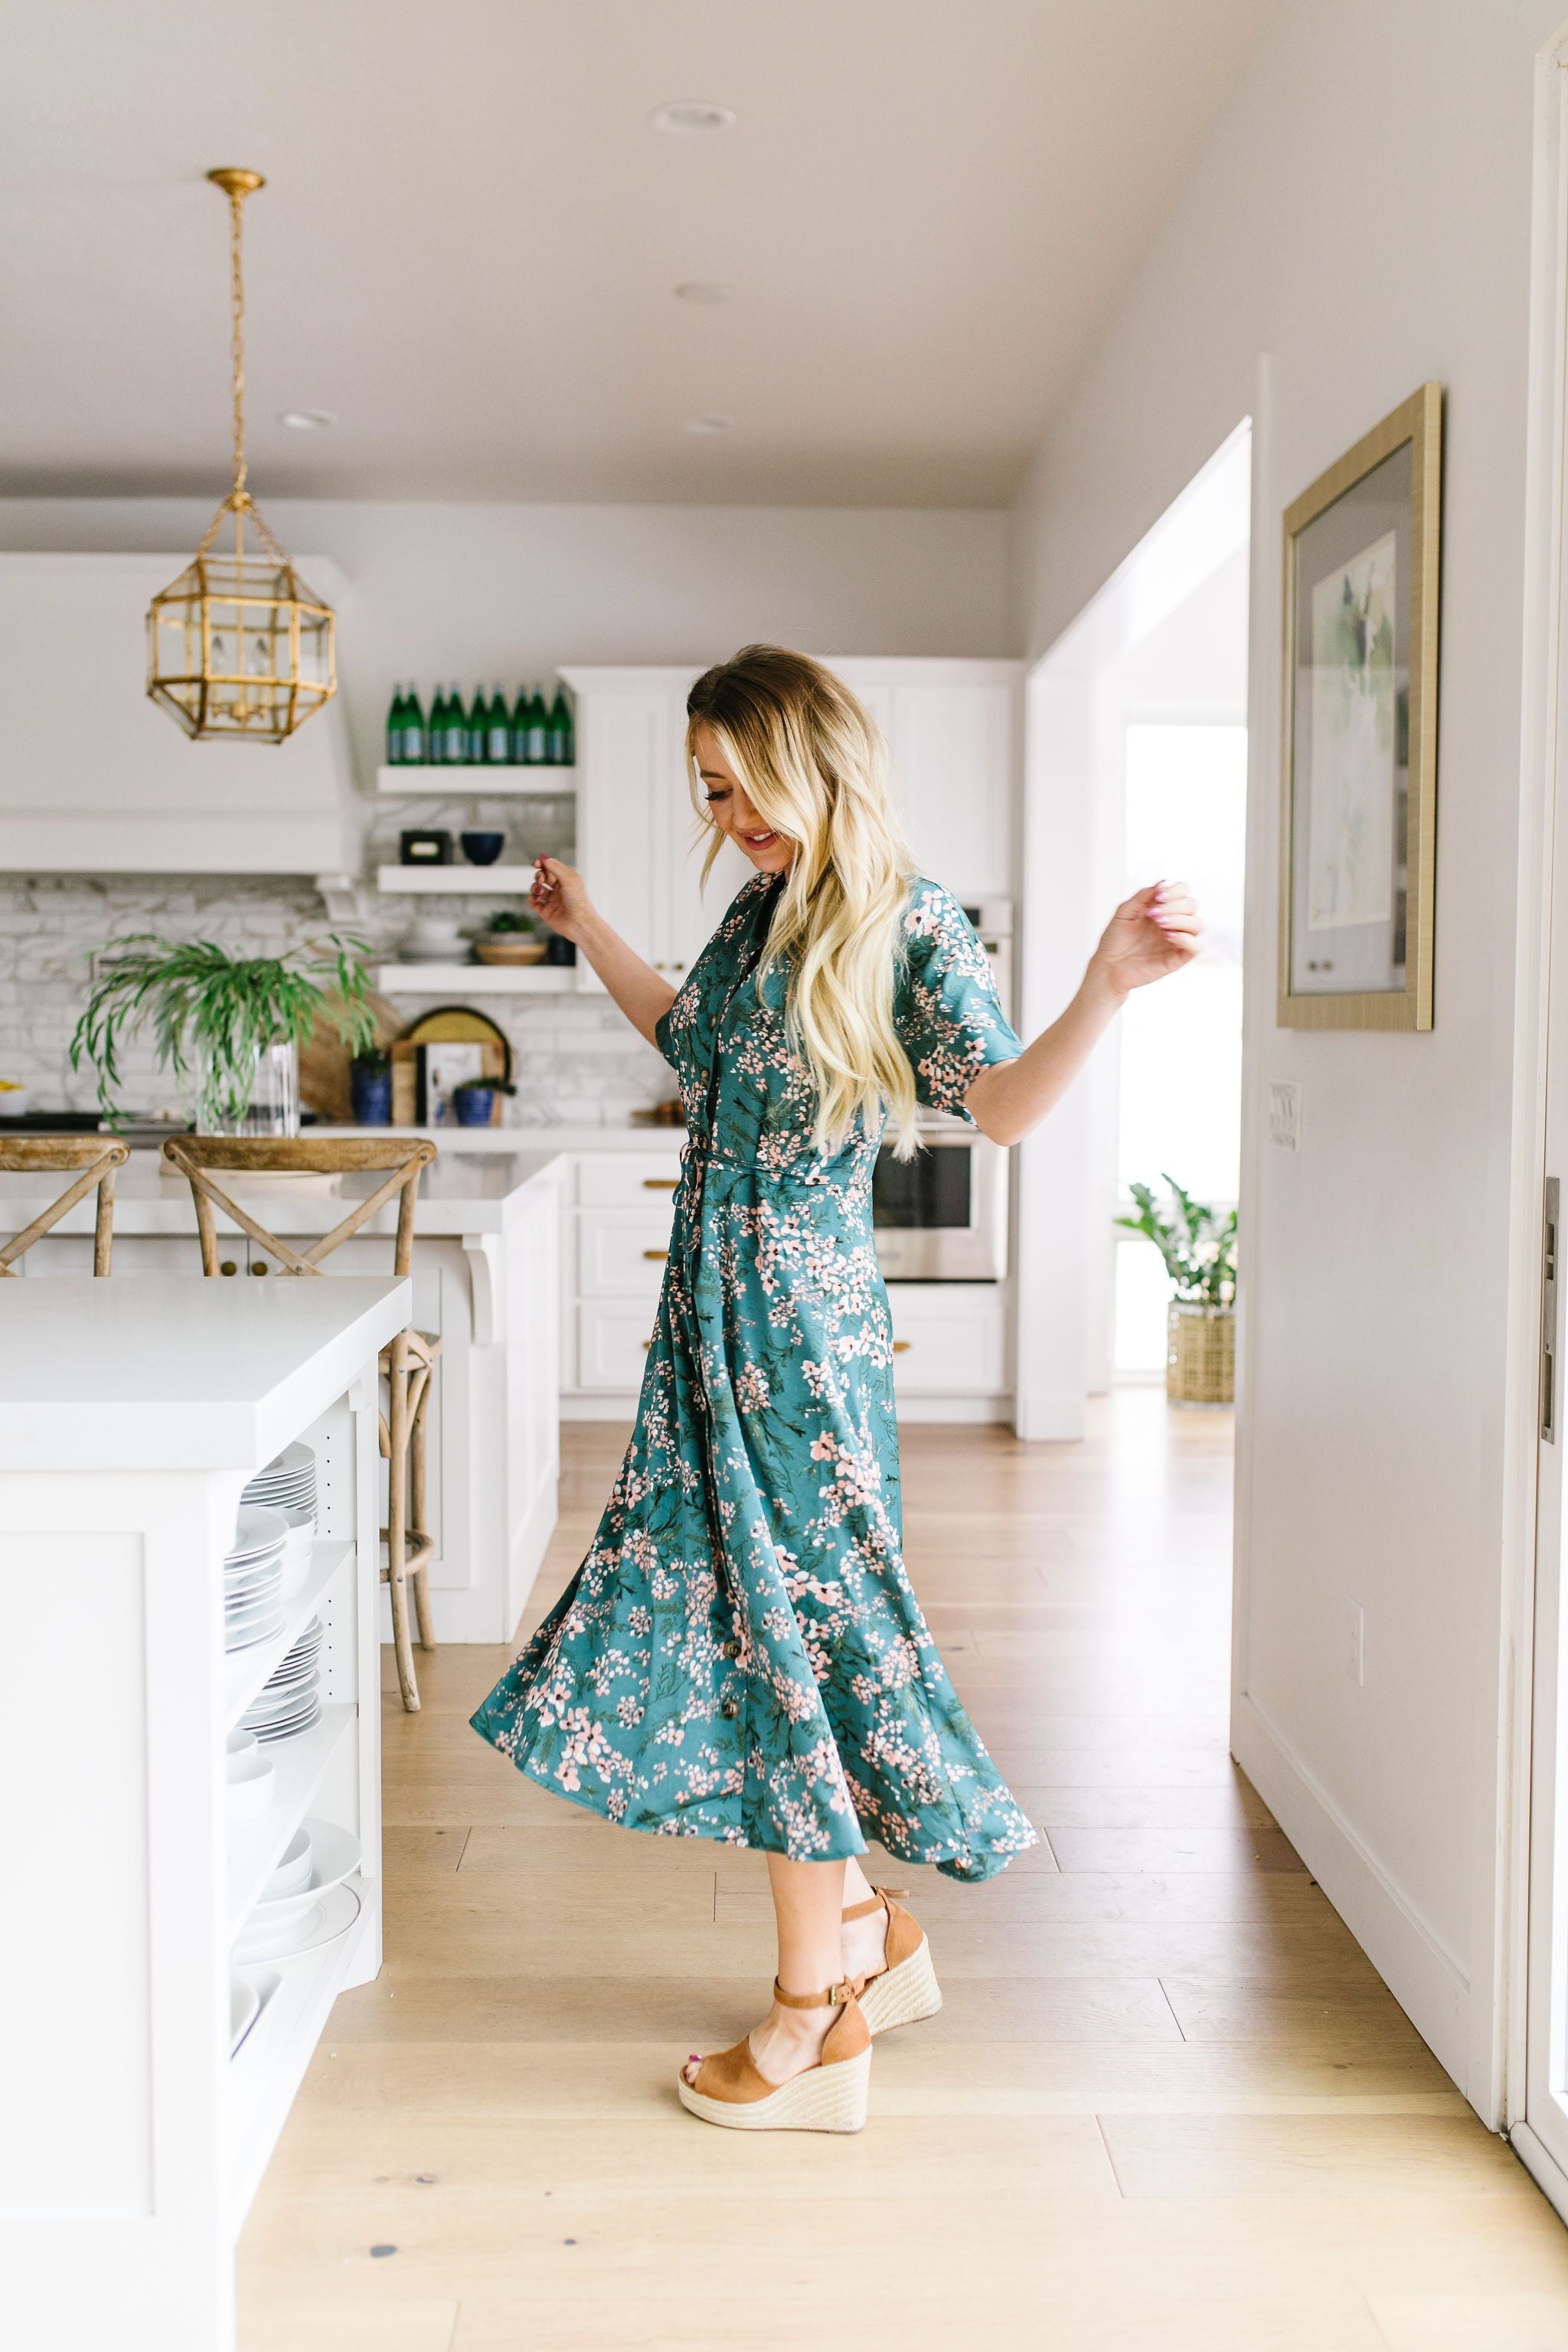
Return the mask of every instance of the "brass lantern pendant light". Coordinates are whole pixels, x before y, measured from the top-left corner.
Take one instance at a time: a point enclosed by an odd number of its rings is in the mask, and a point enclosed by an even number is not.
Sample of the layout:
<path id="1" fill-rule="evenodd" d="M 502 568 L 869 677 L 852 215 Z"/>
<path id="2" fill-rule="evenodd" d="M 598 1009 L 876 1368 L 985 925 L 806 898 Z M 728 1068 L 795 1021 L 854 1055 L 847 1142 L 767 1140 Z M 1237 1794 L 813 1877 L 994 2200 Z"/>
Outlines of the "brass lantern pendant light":
<path id="1" fill-rule="evenodd" d="M 230 215 L 233 405 L 233 482 L 186 570 L 153 600 L 148 614 L 148 693 L 195 739 L 281 742 L 336 691 L 334 614 L 301 580 L 264 521 L 247 489 L 244 434 L 242 209 L 245 199 L 266 184 L 258 173 L 225 167 L 206 174 L 228 196 Z M 232 547 L 225 520 L 232 517 Z"/>

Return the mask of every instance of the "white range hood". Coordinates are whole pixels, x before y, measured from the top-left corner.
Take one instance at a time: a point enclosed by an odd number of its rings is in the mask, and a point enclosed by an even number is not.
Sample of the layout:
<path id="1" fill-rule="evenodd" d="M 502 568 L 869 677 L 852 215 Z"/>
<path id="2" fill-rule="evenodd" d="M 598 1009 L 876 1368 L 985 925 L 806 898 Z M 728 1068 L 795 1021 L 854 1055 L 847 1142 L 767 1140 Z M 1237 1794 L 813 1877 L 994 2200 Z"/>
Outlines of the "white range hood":
<path id="1" fill-rule="evenodd" d="M 193 742 L 145 697 L 145 616 L 149 602 L 191 561 L 188 550 L 163 554 L 0 554 L 0 867 L 14 872 L 202 873 L 305 875 L 338 882 L 359 868 L 362 830 L 341 699 L 334 699 L 282 745 Z M 299 562 L 302 576 L 337 606 L 343 583 L 331 561 L 309 557 Z"/>

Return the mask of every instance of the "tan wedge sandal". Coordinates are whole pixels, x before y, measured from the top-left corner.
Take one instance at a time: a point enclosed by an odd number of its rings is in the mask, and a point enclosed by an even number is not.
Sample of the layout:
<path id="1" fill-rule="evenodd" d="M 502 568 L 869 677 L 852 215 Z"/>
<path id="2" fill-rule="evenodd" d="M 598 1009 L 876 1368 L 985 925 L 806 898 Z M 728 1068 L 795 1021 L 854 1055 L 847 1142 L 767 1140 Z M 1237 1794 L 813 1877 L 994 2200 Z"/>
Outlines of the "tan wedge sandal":
<path id="1" fill-rule="evenodd" d="M 846 1908 L 841 1916 L 846 1923 L 867 1917 L 879 1908 L 886 1910 L 887 1925 L 884 1966 L 879 1971 L 859 1980 L 859 2005 L 871 2035 L 933 2015 L 943 2004 L 926 1936 L 911 1915 L 891 1896 L 904 1890 L 876 1888 L 870 1900 Z"/>
<path id="2" fill-rule="evenodd" d="M 729 2050 L 703 2059 L 694 2084 L 678 2075 L 678 2094 L 684 2107 L 701 2119 L 724 2127 L 751 2130 L 794 2129 L 847 2133 L 858 2132 L 866 2123 L 871 2056 L 870 2033 L 851 1982 L 846 1979 L 818 1996 L 795 1996 L 773 1985 L 774 1999 L 784 2007 L 803 2010 L 832 2006 L 839 2011 L 824 2042 L 820 2062 L 779 2085 L 762 2075 L 752 2056 L 749 2036 Z"/>

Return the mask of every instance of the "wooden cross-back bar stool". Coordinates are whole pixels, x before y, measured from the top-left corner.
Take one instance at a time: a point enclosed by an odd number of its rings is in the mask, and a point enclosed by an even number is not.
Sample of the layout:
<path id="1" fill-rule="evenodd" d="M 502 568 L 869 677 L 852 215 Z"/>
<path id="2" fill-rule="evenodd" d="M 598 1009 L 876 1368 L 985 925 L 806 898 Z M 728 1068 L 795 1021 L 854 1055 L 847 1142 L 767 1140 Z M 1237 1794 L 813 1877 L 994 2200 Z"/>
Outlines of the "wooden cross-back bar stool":
<path id="1" fill-rule="evenodd" d="M 90 1191 L 97 1187 L 93 1274 L 98 1276 L 110 1274 L 116 1174 L 129 1158 L 130 1146 L 117 1138 L 35 1135 L 7 1139 L 0 1146 L 0 1172 L 80 1171 L 47 1208 L 0 1245 L 0 1277 L 17 1276 L 16 1260 L 49 1231 Z"/>
<path id="2" fill-rule="evenodd" d="M 221 1211 L 273 1258 L 281 1276 L 320 1276 L 325 1260 L 395 1196 L 399 1197 L 393 1272 L 400 1279 L 411 1272 L 416 1204 L 420 1176 L 437 1156 L 437 1146 L 427 1139 L 300 1139 L 181 1136 L 165 1141 L 163 1155 L 190 1181 L 205 1276 L 222 1272 L 215 1211 Z M 387 1383 L 387 1409 L 380 1417 L 380 1448 L 388 1464 L 388 1525 L 382 1532 L 387 1553 L 382 1573 L 389 1587 L 398 1681 L 405 1710 L 416 1711 L 420 1705 L 408 1618 L 408 1589 L 412 1587 L 419 1645 L 428 1651 L 436 1647 L 426 1572 L 436 1544 L 425 1526 L 427 1405 L 433 1369 L 440 1355 L 440 1337 L 409 1328 L 400 1332 L 381 1353 L 380 1369 Z M 384 1171 L 384 1180 L 328 1232 L 302 1248 L 272 1233 L 214 1178 L 282 1171 L 329 1174 Z"/>

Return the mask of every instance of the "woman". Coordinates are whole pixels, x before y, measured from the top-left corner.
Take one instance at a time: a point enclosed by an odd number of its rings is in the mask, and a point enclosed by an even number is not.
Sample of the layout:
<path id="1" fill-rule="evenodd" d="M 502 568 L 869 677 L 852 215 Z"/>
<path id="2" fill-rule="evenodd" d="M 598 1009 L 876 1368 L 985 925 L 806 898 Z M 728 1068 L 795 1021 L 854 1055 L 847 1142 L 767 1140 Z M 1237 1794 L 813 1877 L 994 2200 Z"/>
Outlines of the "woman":
<path id="1" fill-rule="evenodd" d="M 575 1580 L 472 1719 L 477 1730 L 542 1785 L 629 1827 L 763 1849 L 776 1916 L 778 1967 L 770 2014 L 741 2044 L 682 2068 L 678 2095 L 694 2115 L 730 2127 L 858 2130 L 865 2117 L 873 2033 L 933 2012 L 941 2000 L 926 1939 L 910 1915 L 863 1875 L 866 1839 L 963 1880 L 990 1877 L 1036 1837 L 973 1731 L 940 1661 L 903 1570 L 889 1307 L 875 1254 L 869 1187 L 879 1143 L 911 1151 L 917 1104 L 961 1114 L 1004 1145 L 1024 1137 L 1060 1097 L 1129 990 L 1182 968 L 1197 948 L 1198 918 L 1181 887 L 1151 885 L 1116 909 L 1068 1010 L 1026 1049 L 1007 1024 L 974 931 L 944 888 L 913 875 L 889 800 L 884 742 L 853 696 L 824 667 L 795 653 L 755 646 L 700 678 L 687 704 L 692 793 L 713 832 L 708 865 L 728 837 L 755 867 L 678 992 L 606 926 L 572 868 L 541 858 L 532 904 L 553 930 L 576 942 L 626 1016 L 679 1073 L 688 1127 L 668 1259 L 634 1433 L 603 1520 Z"/>

